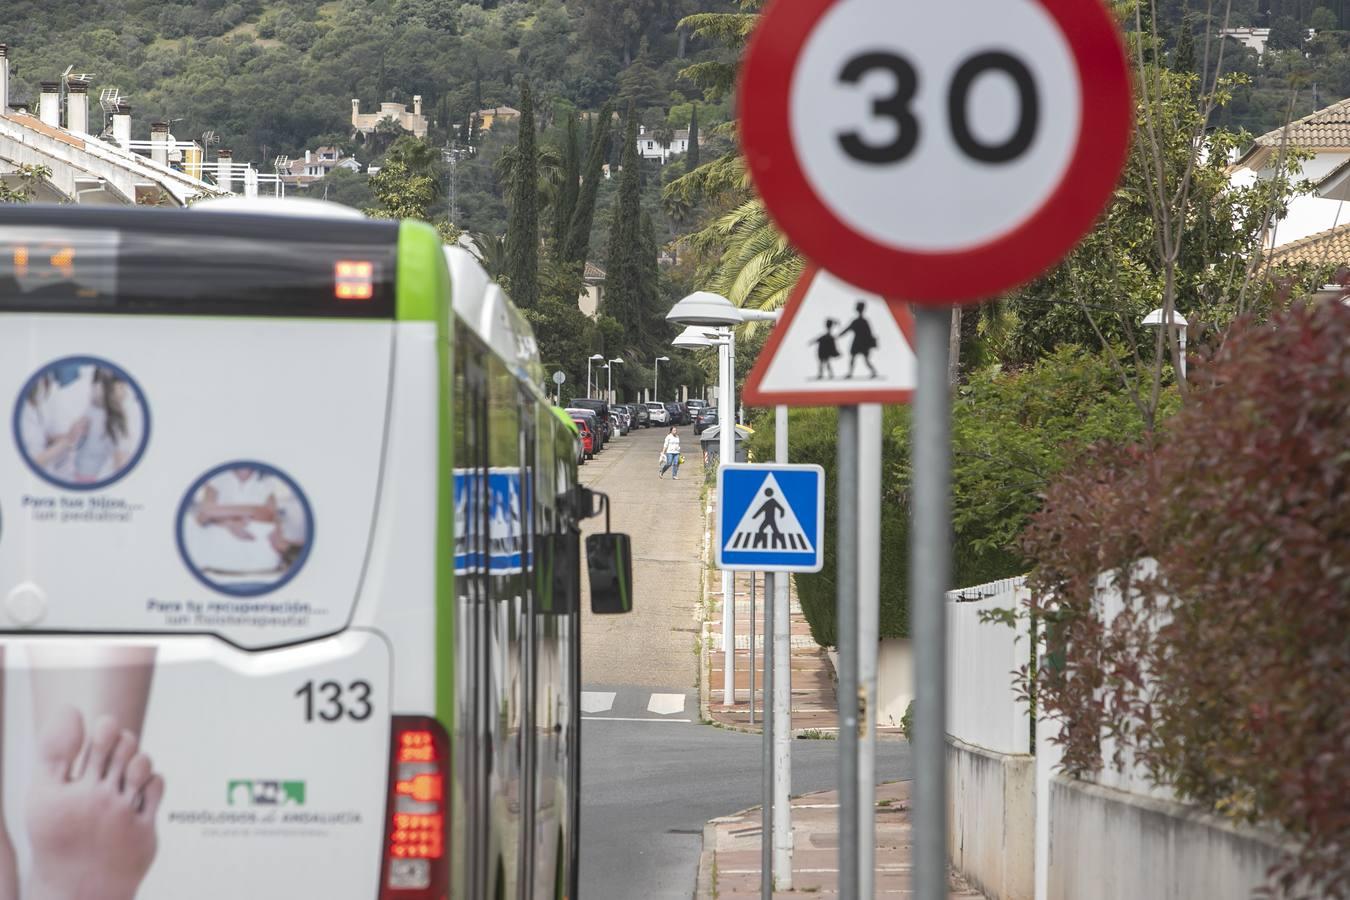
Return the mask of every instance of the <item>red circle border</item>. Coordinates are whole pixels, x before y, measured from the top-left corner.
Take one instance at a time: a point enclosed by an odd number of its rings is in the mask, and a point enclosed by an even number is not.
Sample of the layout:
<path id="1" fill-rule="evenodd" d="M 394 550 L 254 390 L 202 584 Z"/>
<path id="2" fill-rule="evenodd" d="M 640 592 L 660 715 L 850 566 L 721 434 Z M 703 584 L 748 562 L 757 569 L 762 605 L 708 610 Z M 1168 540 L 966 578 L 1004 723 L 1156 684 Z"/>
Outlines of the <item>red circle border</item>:
<path id="1" fill-rule="evenodd" d="M 818 198 L 797 161 L 790 129 L 789 95 L 798 57 L 817 23 L 839 0 L 772 0 L 748 45 L 739 90 L 741 144 L 749 172 L 771 216 L 804 255 L 856 287 L 896 299 L 934 306 L 980 302 L 1031 280 L 1059 262 L 1092 226 L 1114 192 L 1127 157 L 1134 118 L 1129 69 L 1119 29 L 1100 0 L 1036 0 L 1055 20 L 1071 48 L 1080 80 L 1080 121 L 1077 148 L 1058 185 L 1044 203 L 1022 223 L 992 241 L 960 251 L 944 253 L 906 251 L 887 246 L 855 232 Z"/>

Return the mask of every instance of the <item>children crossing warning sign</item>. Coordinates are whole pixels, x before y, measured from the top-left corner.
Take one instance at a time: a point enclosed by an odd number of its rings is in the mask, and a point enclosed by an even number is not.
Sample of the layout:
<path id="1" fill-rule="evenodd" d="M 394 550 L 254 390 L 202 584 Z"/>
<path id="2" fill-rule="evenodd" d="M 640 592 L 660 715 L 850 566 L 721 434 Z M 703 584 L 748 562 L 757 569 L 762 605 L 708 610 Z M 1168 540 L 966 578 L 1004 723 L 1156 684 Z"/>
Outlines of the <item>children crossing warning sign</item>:
<path id="1" fill-rule="evenodd" d="M 814 572 L 822 567 L 821 531 L 823 523 L 824 484 L 823 471 L 818 465 L 726 465 L 719 471 L 718 484 L 719 512 L 717 518 L 716 554 L 718 568 L 734 570 Z"/>

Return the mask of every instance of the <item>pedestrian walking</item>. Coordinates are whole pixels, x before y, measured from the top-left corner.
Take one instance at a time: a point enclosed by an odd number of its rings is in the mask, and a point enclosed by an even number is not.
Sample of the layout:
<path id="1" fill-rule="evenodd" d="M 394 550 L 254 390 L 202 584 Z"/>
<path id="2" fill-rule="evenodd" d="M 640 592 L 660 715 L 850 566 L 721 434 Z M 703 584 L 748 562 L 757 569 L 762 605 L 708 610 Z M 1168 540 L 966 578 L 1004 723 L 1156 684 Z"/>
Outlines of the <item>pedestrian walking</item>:
<path id="1" fill-rule="evenodd" d="M 672 479 L 677 479 L 680 463 L 680 440 L 677 428 L 672 427 L 664 440 L 661 452 L 662 456 L 659 477 L 663 478 L 666 470 L 673 469 Z"/>

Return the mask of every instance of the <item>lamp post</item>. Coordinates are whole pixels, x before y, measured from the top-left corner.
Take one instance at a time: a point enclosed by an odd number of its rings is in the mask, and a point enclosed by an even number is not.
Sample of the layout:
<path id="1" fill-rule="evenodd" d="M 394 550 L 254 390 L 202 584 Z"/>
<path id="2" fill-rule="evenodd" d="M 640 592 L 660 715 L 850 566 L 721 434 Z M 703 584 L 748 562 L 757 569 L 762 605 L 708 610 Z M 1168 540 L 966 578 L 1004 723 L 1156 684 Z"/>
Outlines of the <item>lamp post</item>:
<path id="1" fill-rule="evenodd" d="M 1178 330 L 1178 357 L 1176 361 L 1179 377 L 1182 381 L 1186 381 L 1186 331 L 1189 323 L 1179 312 L 1172 310 L 1166 324 Z M 1141 324 L 1146 327 L 1160 327 L 1164 325 L 1164 310 L 1160 308 L 1152 311 L 1142 320 Z"/>
<path id="2" fill-rule="evenodd" d="M 719 347 L 720 392 L 719 407 L 719 467 L 735 461 L 734 327 L 744 321 L 743 313 L 726 298 L 710 292 L 696 292 L 678 301 L 666 316 L 667 320 L 677 324 L 715 330 L 715 342 Z M 723 611 L 724 667 L 723 699 L 726 706 L 735 706 L 735 608 L 734 579 L 731 572 L 725 570 L 722 575 Z"/>
<path id="3" fill-rule="evenodd" d="M 654 359 L 654 369 L 655 371 L 653 392 L 651 400 L 657 403 L 659 394 L 659 366 L 661 362 L 671 361 L 668 356 L 661 356 Z"/>
<path id="4" fill-rule="evenodd" d="M 605 368 L 609 371 L 607 377 L 607 402 L 611 404 L 615 404 L 615 398 L 612 389 L 612 365 L 619 364 L 624 364 L 623 358 L 608 359 Z"/>
<path id="5" fill-rule="evenodd" d="M 589 357 L 587 363 L 587 378 L 586 397 L 591 399 L 592 393 L 592 384 L 591 365 L 593 361 L 605 360 L 602 354 L 597 353 Z"/>

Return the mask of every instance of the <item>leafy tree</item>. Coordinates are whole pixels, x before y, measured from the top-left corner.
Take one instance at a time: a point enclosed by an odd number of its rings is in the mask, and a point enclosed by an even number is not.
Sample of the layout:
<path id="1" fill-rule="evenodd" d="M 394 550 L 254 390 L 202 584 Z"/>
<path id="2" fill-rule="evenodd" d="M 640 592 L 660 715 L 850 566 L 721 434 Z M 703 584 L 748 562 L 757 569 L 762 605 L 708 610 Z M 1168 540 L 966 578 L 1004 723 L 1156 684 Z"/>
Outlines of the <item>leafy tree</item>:
<path id="1" fill-rule="evenodd" d="M 577 123 L 575 115 L 569 113 L 563 138 L 561 175 L 557 194 L 553 203 L 553 243 L 555 253 L 563 247 L 567 237 L 567 232 L 576 210 L 580 190 L 581 172 L 580 148 L 578 142 Z"/>
<path id="2" fill-rule="evenodd" d="M 1293 50 L 1301 49 L 1306 36 L 1296 19 L 1291 16 L 1285 15 L 1276 18 L 1272 21 L 1266 47 L 1270 50 L 1288 49 Z"/>
<path id="3" fill-rule="evenodd" d="M 645 347 L 648 340 L 646 303 L 650 297 L 650 288 L 645 279 L 644 241 L 640 192 L 641 169 L 637 151 L 637 117 L 631 105 L 626 118 L 623 164 L 610 232 L 604 311 L 622 325 L 630 345 Z"/>
<path id="4" fill-rule="evenodd" d="M 470 235 L 472 243 L 471 250 L 490 277 L 496 280 L 500 280 L 508 276 L 508 256 L 505 239 L 496 235 L 478 232 Z"/>
<path id="5" fill-rule="evenodd" d="M 391 218 L 396 219 L 415 218 L 430 222 L 432 218 L 431 210 L 436 198 L 436 179 L 426 175 L 417 175 L 410 171 L 404 162 L 395 160 L 385 164 L 376 175 L 370 177 L 370 186 L 378 205 L 367 210 L 368 215 L 378 218 Z"/>
<path id="6" fill-rule="evenodd" d="M 613 111 L 610 104 L 604 104 L 593 127 L 591 144 L 583 174 L 583 179 L 568 234 L 564 251 L 560 259 L 572 268 L 579 278 L 583 272 L 590 243 L 590 236 L 600 184 L 603 179 L 603 168 L 606 148 L 608 144 Z"/>
<path id="7" fill-rule="evenodd" d="M 522 84 L 520 128 L 512 190 L 512 201 L 506 236 L 508 269 L 514 300 L 524 310 L 534 306 L 538 298 L 538 262 L 539 250 L 538 197 L 539 193 L 533 107 L 528 80 Z"/>
<path id="8" fill-rule="evenodd" d="M 49 167 L 42 165 L 21 164 L 16 168 L 17 185 L 12 187 L 0 180 L 0 203 L 28 203 L 34 198 L 40 185 L 52 176 L 52 172 Z"/>

